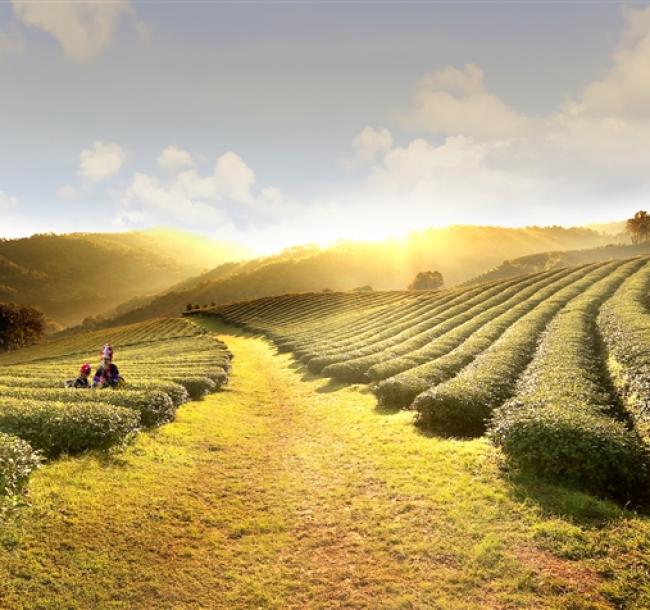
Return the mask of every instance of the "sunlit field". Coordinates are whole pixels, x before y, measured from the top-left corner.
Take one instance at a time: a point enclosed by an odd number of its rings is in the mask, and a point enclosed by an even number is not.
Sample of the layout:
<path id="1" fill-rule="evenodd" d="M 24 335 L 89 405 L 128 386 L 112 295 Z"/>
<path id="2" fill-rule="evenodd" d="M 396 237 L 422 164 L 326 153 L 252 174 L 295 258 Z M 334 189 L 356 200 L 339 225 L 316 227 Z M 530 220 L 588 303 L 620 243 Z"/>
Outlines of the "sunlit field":
<path id="1" fill-rule="evenodd" d="M 279 354 L 265 339 L 205 320 L 235 354 L 231 379 L 222 391 L 181 407 L 175 422 L 140 435 L 125 452 L 60 459 L 38 471 L 31 479 L 28 503 L 4 522 L 0 539 L 0 594 L 7 608 L 95 608 L 307 608 L 645 608 L 650 602 L 647 578 L 648 519 L 616 503 L 529 478 L 506 469 L 500 452 L 483 439 L 463 440 L 437 438 L 412 426 L 412 413 L 381 408 L 365 385 L 333 383 L 308 371 L 288 354 Z"/>
<path id="2" fill-rule="evenodd" d="M 650 1 L 488 0 L 4 0 L 0 11 L 0 610 L 650 610 Z"/>

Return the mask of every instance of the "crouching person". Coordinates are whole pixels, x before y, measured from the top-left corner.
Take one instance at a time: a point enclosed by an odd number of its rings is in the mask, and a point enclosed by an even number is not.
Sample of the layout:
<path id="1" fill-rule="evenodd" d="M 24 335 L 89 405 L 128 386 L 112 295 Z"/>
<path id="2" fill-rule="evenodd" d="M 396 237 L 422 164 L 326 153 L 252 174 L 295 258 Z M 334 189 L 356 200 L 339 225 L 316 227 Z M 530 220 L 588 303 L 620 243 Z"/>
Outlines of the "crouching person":
<path id="1" fill-rule="evenodd" d="M 112 361 L 113 351 L 110 345 L 105 345 L 102 354 L 102 360 L 96 371 L 93 381 L 93 388 L 100 388 L 110 387 L 115 388 L 121 385 L 121 379 L 118 368 Z"/>
<path id="2" fill-rule="evenodd" d="M 80 372 L 76 379 L 70 379 L 65 382 L 65 387 L 78 388 L 82 388 L 86 389 L 90 388 L 89 377 L 91 371 L 91 367 L 88 363 L 84 363 L 80 368 Z"/>

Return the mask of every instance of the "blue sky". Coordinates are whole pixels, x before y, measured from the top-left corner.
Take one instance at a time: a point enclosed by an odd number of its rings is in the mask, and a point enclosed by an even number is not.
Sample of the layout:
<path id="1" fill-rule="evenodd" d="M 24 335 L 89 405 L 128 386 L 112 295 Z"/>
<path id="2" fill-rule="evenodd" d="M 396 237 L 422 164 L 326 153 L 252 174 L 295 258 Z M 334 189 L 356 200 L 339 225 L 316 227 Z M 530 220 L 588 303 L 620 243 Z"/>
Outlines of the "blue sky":
<path id="1" fill-rule="evenodd" d="M 243 242 L 264 251 L 304 241 L 326 242 L 339 237 L 378 238 L 431 224 L 474 222 L 511 225 L 580 223 L 624 217 L 649 198 L 650 108 L 650 12 L 646 3 L 526 2 L 419 3 L 327 2 L 58 2 L 15 0 L 0 4 L 0 235 L 11 236 L 41 231 L 120 230 L 166 224 Z"/>

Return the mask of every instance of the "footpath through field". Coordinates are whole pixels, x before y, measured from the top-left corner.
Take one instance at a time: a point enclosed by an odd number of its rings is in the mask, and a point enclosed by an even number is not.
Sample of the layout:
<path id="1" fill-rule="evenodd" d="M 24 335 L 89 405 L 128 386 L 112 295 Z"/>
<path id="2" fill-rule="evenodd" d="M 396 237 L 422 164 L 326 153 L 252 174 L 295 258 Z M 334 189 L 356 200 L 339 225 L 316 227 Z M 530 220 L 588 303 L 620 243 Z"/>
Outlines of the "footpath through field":
<path id="1" fill-rule="evenodd" d="M 140 436 L 132 447 L 107 459 L 90 456 L 60 460 L 36 473 L 30 484 L 30 505 L 0 525 L 0 608 L 108 608 L 112 609 L 203 608 L 640 608 L 649 600 L 642 555 L 650 536 L 648 521 L 582 495 L 546 487 L 531 489 L 502 479 L 497 452 L 482 440 L 466 442 L 429 438 L 418 433 L 408 412 L 384 413 L 377 411 L 375 398 L 362 386 L 340 386 L 305 373 L 287 354 L 279 355 L 268 341 L 222 327 L 219 333 L 235 355 L 233 374 L 227 390 L 181 408 L 177 422 Z M 571 511 L 574 523 L 556 516 Z"/>

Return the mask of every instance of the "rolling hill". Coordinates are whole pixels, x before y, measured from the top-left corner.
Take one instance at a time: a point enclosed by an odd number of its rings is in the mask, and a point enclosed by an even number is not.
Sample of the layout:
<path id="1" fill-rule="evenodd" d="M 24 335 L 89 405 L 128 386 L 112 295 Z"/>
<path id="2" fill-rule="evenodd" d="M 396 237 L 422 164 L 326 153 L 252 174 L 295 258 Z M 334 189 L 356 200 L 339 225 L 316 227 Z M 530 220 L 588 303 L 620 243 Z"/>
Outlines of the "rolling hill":
<path id="1" fill-rule="evenodd" d="M 44 234 L 20 239 L 0 239 L 0 300 L 38 306 L 50 318 L 63 325 L 79 323 L 86 317 L 110 311 L 118 304 L 136 296 L 155 293 L 226 260 L 243 257 L 247 254 L 242 248 L 171 230 L 160 229 L 151 231 L 123 233 L 83 233 L 63 235 Z"/>
<path id="2" fill-rule="evenodd" d="M 465 283 L 465 285 L 475 284 L 488 281 L 494 281 L 506 279 L 524 274 L 545 271 L 563 267 L 645 255 L 650 254 L 650 241 L 636 245 L 611 245 L 595 248 L 579 250 L 555 251 L 521 257 L 516 259 L 507 260 L 495 268 L 480 275 Z"/>
<path id="3" fill-rule="evenodd" d="M 218 304 L 286 293 L 329 290 L 348 290 L 368 285 L 377 290 L 404 289 L 419 270 L 435 269 L 441 271 L 448 287 L 463 282 L 500 264 L 506 259 L 555 250 L 598 247 L 610 243 L 612 238 L 589 229 L 552 227 L 504 228 L 498 227 L 455 226 L 442 229 L 428 229 L 403 239 L 372 243 L 341 243 L 327 249 L 312 247 L 297 247 L 274 256 L 255 259 L 238 264 L 228 263 L 177 285 L 151 299 L 139 299 L 123 304 L 106 320 L 96 320 L 95 325 L 130 323 L 158 316 L 178 315 L 189 304 Z"/>

